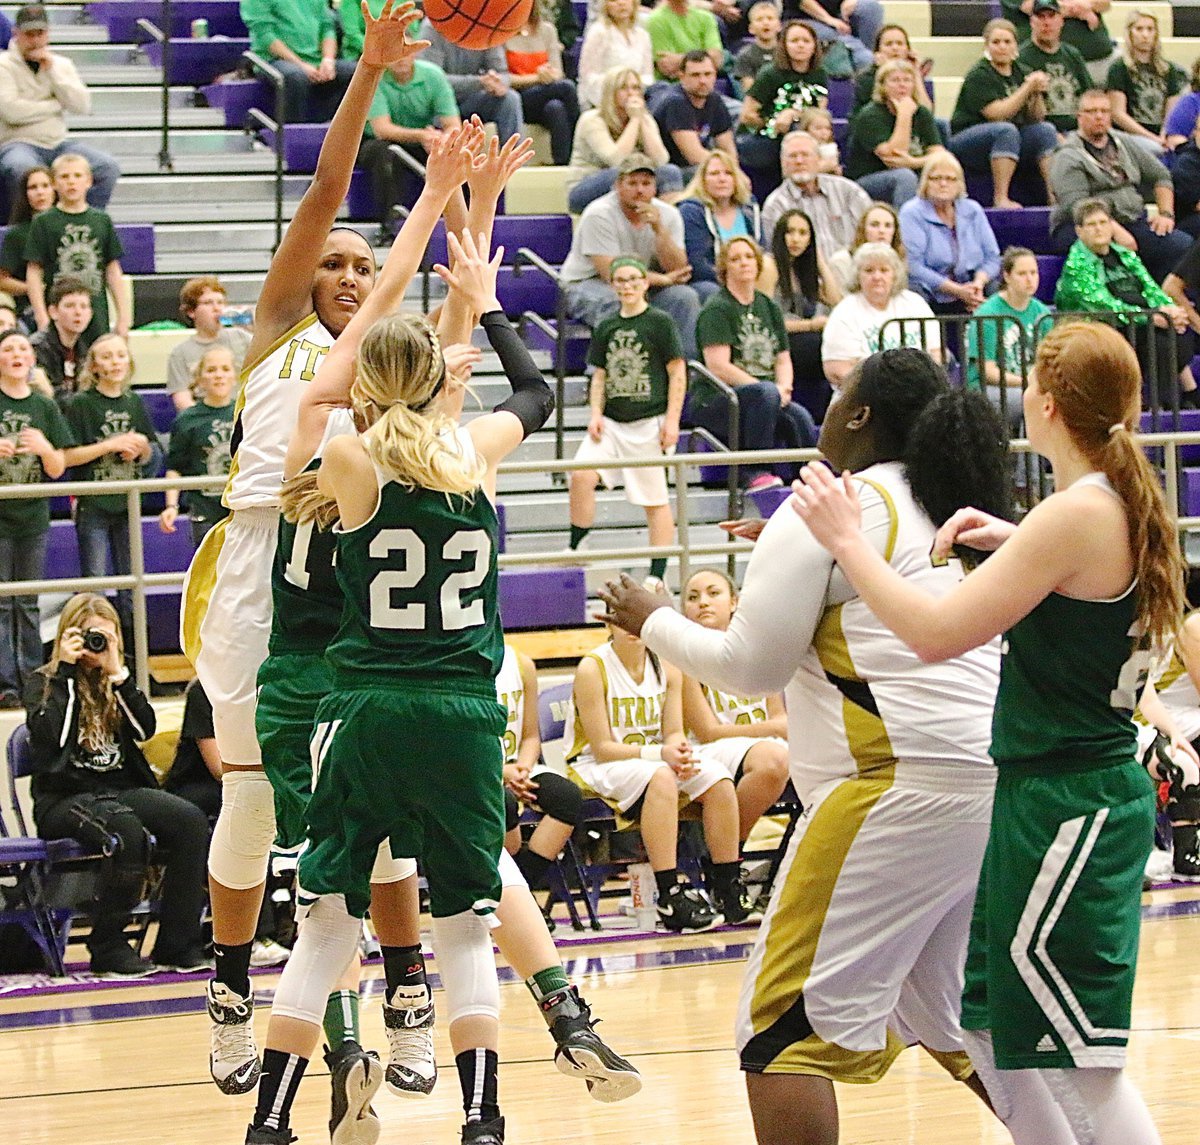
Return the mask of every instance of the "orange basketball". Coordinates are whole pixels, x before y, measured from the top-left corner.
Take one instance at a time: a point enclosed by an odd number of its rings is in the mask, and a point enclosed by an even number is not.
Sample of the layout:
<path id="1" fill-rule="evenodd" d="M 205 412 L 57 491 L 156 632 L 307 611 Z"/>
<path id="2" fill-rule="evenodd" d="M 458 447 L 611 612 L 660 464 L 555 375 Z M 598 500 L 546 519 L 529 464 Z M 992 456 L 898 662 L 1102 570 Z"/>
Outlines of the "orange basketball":
<path id="1" fill-rule="evenodd" d="M 423 9 L 431 24 L 449 41 L 468 49 L 482 50 L 502 44 L 513 37 L 528 23 L 533 0 L 426 0 Z"/>

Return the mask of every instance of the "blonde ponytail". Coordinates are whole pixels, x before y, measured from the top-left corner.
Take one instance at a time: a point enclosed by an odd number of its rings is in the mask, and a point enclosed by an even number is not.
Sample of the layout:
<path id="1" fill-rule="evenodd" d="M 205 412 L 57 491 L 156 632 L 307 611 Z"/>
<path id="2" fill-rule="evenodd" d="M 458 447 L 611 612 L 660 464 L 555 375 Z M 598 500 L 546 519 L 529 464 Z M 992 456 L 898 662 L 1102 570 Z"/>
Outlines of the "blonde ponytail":
<path id="1" fill-rule="evenodd" d="M 313 522 L 319 530 L 328 530 L 338 519 L 339 514 L 336 499 L 322 494 L 317 487 L 317 470 L 306 470 L 284 481 L 281 489 L 280 498 L 282 515 L 290 523 L 300 525 Z"/>
<path id="2" fill-rule="evenodd" d="M 467 465 L 454 435 L 455 424 L 445 415 L 426 416 L 403 404 L 389 406 L 364 437 L 368 454 L 379 470 L 398 483 L 409 488 L 419 487 L 444 493 L 471 496 L 479 487 L 486 468 L 481 459 Z"/>

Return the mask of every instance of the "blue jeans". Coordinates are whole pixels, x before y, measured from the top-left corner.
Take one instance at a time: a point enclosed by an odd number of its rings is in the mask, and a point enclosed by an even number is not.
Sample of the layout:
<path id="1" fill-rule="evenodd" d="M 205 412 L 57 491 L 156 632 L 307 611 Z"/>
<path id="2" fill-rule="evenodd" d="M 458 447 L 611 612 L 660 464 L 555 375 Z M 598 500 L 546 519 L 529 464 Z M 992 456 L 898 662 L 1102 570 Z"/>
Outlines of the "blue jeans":
<path id="1" fill-rule="evenodd" d="M 585 176 L 568 191 L 568 207 L 571 214 L 580 214 L 588 204 L 612 190 L 617 177 L 617 166 L 594 171 Z M 680 169 L 673 164 L 668 163 L 656 168 L 657 193 L 661 196 L 665 192 L 677 192 L 683 190 L 684 182 Z"/>
<path id="2" fill-rule="evenodd" d="M 354 60 L 335 60 L 336 73 L 334 79 L 321 83 L 311 83 L 298 63 L 273 57 L 269 62 L 280 71 L 284 78 L 284 107 L 285 123 L 325 123 L 331 121 L 348 87 L 356 65 Z"/>
<path id="3" fill-rule="evenodd" d="M 27 680 L 43 662 L 38 597 L 32 596 L 0 597 L 0 691 L 12 691 L 20 695 Z M 32 537 L 13 538 L 0 535 L 0 581 L 7 582 L 41 579 L 44 575 L 48 533 L 44 532 Z"/>
<path id="4" fill-rule="evenodd" d="M 916 196 L 918 185 L 918 176 L 915 170 L 908 168 L 895 168 L 863 175 L 856 180 L 873 200 L 891 203 L 898 210 L 903 204 Z"/>
<path id="5" fill-rule="evenodd" d="M 524 134 L 524 123 L 521 98 L 515 91 L 510 90 L 501 96 L 495 96 L 481 90 L 458 99 L 462 119 L 469 120 L 472 114 L 478 114 L 482 122 L 494 122 L 498 139 L 502 142 L 514 134 Z"/>
<path id="6" fill-rule="evenodd" d="M 885 22 L 883 8 L 879 0 L 859 0 L 855 11 L 849 21 L 853 34 L 845 37 L 826 24 L 815 20 L 808 21 L 815 29 L 820 40 L 826 42 L 841 40 L 850 52 L 855 72 L 860 72 L 870 67 L 874 63 L 873 50 L 878 33 Z"/>
<path id="7" fill-rule="evenodd" d="M 87 195 L 89 205 L 102 209 L 108 204 L 120 174 L 119 165 L 113 157 L 89 145 L 74 142 L 69 137 L 55 147 L 44 147 L 22 142 L 12 142 L 0 146 L 0 175 L 7 187 L 11 202 L 18 201 L 22 193 L 21 181 L 26 172 L 38 165 L 49 166 L 54 159 L 65 153 L 77 154 L 87 160 L 92 170 L 93 184 Z"/>
<path id="8" fill-rule="evenodd" d="M 75 522 L 82 577 L 97 577 L 111 575 L 126 575 L 131 572 L 129 530 L 125 508 L 114 514 L 88 505 L 89 498 L 81 498 L 76 509 Z M 117 590 L 116 605 L 127 655 L 132 656 L 133 636 L 132 594 L 130 590 Z"/>
<path id="9" fill-rule="evenodd" d="M 696 325 L 701 303 L 696 290 L 687 284 L 651 288 L 649 298 L 651 304 L 664 312 L 671 318 L 679 333 L 685 359 L 696 358 Z M 602 320 L 617 313 L 619 307 L 613 287 L 598 278 L 567 284 L 567 309 L 570 316 L 594 329 Z"/>
<path id="10" fill-rule="evenodd" d="M 954 135 L 950 141 L 949 148 L 966 170 L 986 173 L 991 159 L 1004 158 L 1036 162 L 1054 150 L 1057 145 L 1057 132 L 1052 123 L 1043 121 L 1019 127 L 1009 122 L 990 122 L 973 125 Z"/>
<path id="11" fill-rule="evenodd" d="M 734 387 L 739 409 L 739 450 L 754 450 L 809 447 L 816 444 L 817 432 L 812 417 L 806 409 L 794 401 L 783 403 L 778 387 L 773 382 L 759 381 Z M 691 412 L 692 421 L 722 440 L 726 439 L 728 428 L 728 412 L 724 400 L 717 398 Z M 774 467 L 767 464 L 741 466 L 740 478 L 744 485 L 759 476 L 772 472 Z"/>

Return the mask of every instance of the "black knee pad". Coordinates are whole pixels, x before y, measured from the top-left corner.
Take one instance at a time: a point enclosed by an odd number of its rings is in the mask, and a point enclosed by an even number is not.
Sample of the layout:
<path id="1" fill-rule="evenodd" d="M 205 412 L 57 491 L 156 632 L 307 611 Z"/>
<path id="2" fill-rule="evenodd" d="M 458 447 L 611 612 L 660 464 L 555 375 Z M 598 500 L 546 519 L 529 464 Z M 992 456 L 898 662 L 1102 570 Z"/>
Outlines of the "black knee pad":
<path id="1" fill-rule="evenodd" d="M 514 828 L 518 825 L 520 814 L 519 806 L 515 797 L 509 789 L 505 788 L 504 794 L 505 802 L 505 829 L 506 833 Z"/>
<path id="2" fill-rule="evenodd" d="M 547 816 L 574 827 L 580 820 L 582 809 L 582 793 L 578 786 L 567 778 L 552 771 L 543 771 L 534 778 L 538 786 L 537 807 Z"/>

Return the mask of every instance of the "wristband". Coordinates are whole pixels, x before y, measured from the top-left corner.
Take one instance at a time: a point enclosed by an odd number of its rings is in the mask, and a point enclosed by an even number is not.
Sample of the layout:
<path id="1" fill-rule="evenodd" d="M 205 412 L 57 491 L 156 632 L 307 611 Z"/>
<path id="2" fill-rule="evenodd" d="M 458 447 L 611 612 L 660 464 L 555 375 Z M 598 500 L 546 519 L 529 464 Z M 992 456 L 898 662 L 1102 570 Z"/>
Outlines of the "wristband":
<path id="1" fill-rule="evenodd" d="M 1173 220 L 1176 218 L 1174 212 L 1160 210 L 1157 212 L 1159 217 L 1165 218 Z"/>
<path id="2" fill-rule="evenodd" d="M 663 762 L 663 749 L 661 745 L 643 745 L 639 751 L 639 758 L 651 762 Z"/>

